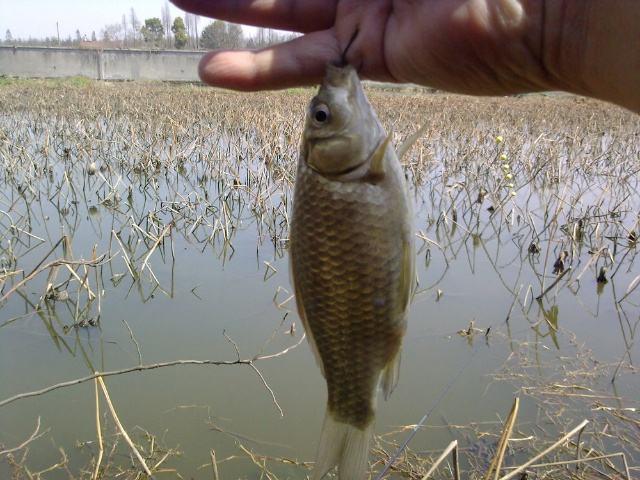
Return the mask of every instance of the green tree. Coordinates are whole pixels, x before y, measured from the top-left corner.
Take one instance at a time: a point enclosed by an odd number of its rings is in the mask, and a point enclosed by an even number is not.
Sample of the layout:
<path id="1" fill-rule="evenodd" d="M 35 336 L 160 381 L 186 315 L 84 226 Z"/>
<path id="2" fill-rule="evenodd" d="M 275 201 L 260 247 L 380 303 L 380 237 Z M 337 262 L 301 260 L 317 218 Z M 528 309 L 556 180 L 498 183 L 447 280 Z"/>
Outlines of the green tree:
<path id="1" fill-rule="evenodd" d="M 8 44 L 9 43 L 13 41 L 13 38 L 10 30 L 8 29 L 7 28 L 5 35 L 5 40 Z"/>
<path id="2" fill-rule="evenodd" d="M 174 35 L 174 45 L 176 49 L 180 49 L 184 48 L 187 43 L 188 39 L 185 24 L 182 17 L 176 17 L 171 28 Z"/>
<path id="3" fill-rule="evenodd" d="M 156 17 L 145 19 L 145 24 L 140 31 L 144 39 L 145 43 L 151 44 L 156 47 L 160 45 L 164 35 L 164 28 L 160 19 Z"/>
<path id="4" fill-rule="evenodd" d="M 214 49 L 227 48 L 228 42 L 227 25 L 224 21 L 216 20 L 203 29 L 201 36 L 201 46 L 208 49 Z"/>

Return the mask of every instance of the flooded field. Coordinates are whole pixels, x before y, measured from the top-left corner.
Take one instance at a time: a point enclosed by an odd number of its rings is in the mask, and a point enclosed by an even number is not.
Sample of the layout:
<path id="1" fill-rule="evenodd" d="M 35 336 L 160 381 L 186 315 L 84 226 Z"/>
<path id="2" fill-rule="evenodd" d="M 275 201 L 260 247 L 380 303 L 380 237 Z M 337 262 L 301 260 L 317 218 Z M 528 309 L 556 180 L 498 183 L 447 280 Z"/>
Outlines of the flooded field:
<path id="1" fill-rule="evenodd" d="M 325 403 L 325 385 L 306 343 L 295 309 L 288 273 L 287 242 L 296 161 L 305 108 L 313 89 L 243 95 L 198 87 L 121 83 L 5 81 L 0 87 L 0 478 L 145 478 L 145 468 L 157 478 L 306 478 L 315 454 Z M 409 320 L 398 387 L 389 401 L 379 400 L 375 446 L 370 456 L 374 479 L 423 416 L 427 417 L 386 478 L 421 478 L 452 439 L 458 441 L 461 478 L 483 478 L 498 450 L 504 452 L 502 475 L 543 451 L 586 419 L 586 427 L 528 469 L 529 478 L 623 478 L 640 476 L 640 258 L 640 119 L 616 107 L 563 95 L 479 99 L 418 91 L 369 89 L 370 98 L 397 145 L 426 121 L 429 130 L 410 152 L 405 167 L 415 202 L 418 286 Z M 506 453 L 498 444 L 515 397 L 520 405 Z M 435 472 L 435 478 L 452 478 L 449 459 Z M 590 462 L 565 462 L 622 453 Z"/>

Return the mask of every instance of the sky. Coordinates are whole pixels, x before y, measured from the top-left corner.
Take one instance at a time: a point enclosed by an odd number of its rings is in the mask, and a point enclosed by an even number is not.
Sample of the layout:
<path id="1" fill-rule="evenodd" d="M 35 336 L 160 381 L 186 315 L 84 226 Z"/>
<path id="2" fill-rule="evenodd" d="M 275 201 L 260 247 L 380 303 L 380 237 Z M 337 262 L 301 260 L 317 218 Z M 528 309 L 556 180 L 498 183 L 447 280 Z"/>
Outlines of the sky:
<path id="1" fill-rule="evenodd" d="M 37 0 L 0 0 L 0 39 L 4 40 L 6 30 L 10 29 L 13 37 L 25 39 L 29 37 L 37 38 L 56 37 L 56 22 L 59 22 L 60 34 L 62 40 L 70 35 L 74 39 L 77 28 L 84 35 L 90 38 L 93 30 L 99 36 L 102 28 L 107 24 L 121 23 L 123 14 L 127 14 L 127 22 L 131 7 L 134 7 L 139 21 L 143 22 L 145 18 L 154 17 L 161 18 L 161 10 L 166 0 L 38 0 Z M 182 11 L 170 4 L 172 18 L 185 15 Z M 201 27 L 208 23 L 208 19 L 202 18 L 200 22 Z"/>

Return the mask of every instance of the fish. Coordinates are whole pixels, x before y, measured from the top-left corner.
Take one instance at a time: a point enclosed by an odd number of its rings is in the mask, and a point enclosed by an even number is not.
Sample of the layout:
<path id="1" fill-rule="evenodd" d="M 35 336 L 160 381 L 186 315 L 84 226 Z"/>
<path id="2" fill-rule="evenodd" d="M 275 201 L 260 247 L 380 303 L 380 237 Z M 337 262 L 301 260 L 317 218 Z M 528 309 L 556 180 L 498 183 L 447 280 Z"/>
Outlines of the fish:
<path id="1" fill-rule="evenodd" d="M 388 135 L 367 98 L 356 70 L 350 65 L 328 64 L 323 82 L 308 107 L 298 161 L 289 238 L 289 248 L 291 277 L 298 313 L 310 346 L 327 384 L 327 405 L 312 478 L 318 480 L 337 465 L 340 480 L 361 480 L 367 472 L 369 447 L 374 428 L 377 392 L 381 387 L 386 400 L 398 383 L 402 340 L 406 331 L 409 306 L 415 285 L 415 260 L 412 204 L 402 167 Z"/>

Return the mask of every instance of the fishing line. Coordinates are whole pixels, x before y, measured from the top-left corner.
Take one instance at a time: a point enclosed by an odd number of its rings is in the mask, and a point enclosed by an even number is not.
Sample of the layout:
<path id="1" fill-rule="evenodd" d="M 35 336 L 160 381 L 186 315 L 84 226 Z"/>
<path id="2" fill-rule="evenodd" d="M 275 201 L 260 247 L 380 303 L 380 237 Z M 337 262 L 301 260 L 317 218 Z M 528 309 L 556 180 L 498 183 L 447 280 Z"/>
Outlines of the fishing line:
<path id="1" fill-rule="evenodd" d="M 344 67 L 349 64 L 348 63 L 346 57 L 346 55 L 356 38 L 359 32 L 359 28 L 356 28 L 351 37 L 347 45 L 343 51 L 341 55 L 339 67 Z"/>
<path id="2" fill-rule="evenodd" d="M 429 418 L 436 408 L 438 408 L 441 402 L 471 363 L 478 351 L 479 347 L 475 347 L 472 353 L 464 364 L 455 375 L 453 379 L 447 384 L 435 402 L 424 415 L 417 424 L 413 427 L 412 431 L 391 458 L 387 462 L 382 470 L 375 478 L 375 480 L 381 480 L 415 436 L 419 430 Z"/>

